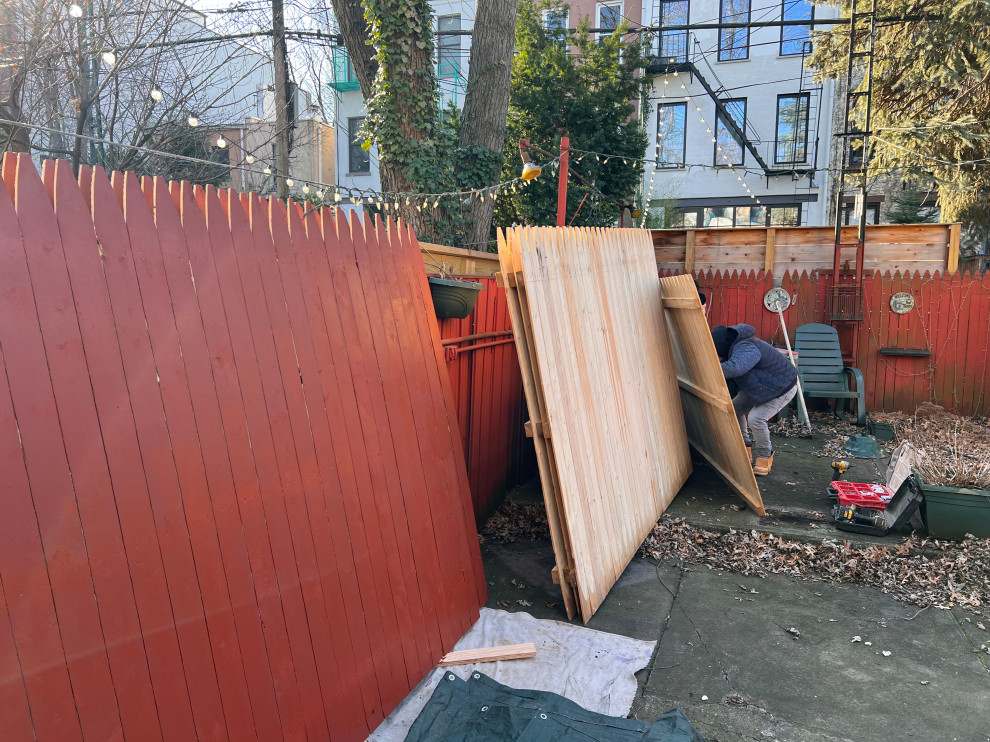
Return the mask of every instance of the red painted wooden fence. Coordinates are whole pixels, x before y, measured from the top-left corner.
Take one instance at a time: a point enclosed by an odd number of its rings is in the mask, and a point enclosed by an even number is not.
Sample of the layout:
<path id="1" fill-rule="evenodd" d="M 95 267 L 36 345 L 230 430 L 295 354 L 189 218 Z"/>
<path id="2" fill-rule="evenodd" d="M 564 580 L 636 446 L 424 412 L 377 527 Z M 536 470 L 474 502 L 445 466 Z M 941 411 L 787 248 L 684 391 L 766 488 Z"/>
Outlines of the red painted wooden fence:
<path id="1" fill-rule="evenodd" d="M 481 282 L 485 287 L 472 314 L 464 319 L 447 319 L 440 322 L 441 336 L 457 409 L 476 518 L 479 525 L 484 522 L 498 504 L 507 489 L 536 475 L 535 458 L 532 443 L 523 436 L 523 421 L 527 419 L 522 392 L 522 383 L 504 291 L 492 276 L 469 276 L 470 280 Z"/>
<path id="2" fill-rule="evenodd" d="M 6 155 L 0 192 L 0 578 L 0 740 L 363 739 L 473 623 L 486 594 L 455 410 L 420 254 L 411 231 L 392 225 L 364 223 L 236 193 L 85 170 L 79 187 L 65 161 L 46 163 L 41 179 L 28 158 Z"/>
<path id="3" fill-rule="evenodd" d="M 854 364 L 865 376 L 868 409 L 912 412 L 921 402 L 933 402 L 960 414 L 990 415 L 990 376 L 988 372 L 988 345 L 990 341 L 990 274 L 875 273 L 866 275 L 864 287 L 864 321 L 851 326 L 858 335 L 857 352 Z M 755 326 L 759 336 L 775 344 L 784 345 L 778 317 L 763 307 L 763 296 L 773 285 L 773 278 L 761 272 L 737 273 L 698 273 L 699 282 L 710 300 L 709 319 L 710 325 L 745 323 Z M 784 314 L 793 343 L 793 332 L 799 325 L 814 322 L 828 323 L 827 302 L 831 280 L 830 273 L 786 273 L 781 284 L 792 296 L 793 304 Z M 890 310 L 890 297 L 903 290 L 915 297 L 915 309 L 901 316 Z M 932 355 L 917 357 L 888 355 L 880 352 L 885 349 L 929 350 Z"/>

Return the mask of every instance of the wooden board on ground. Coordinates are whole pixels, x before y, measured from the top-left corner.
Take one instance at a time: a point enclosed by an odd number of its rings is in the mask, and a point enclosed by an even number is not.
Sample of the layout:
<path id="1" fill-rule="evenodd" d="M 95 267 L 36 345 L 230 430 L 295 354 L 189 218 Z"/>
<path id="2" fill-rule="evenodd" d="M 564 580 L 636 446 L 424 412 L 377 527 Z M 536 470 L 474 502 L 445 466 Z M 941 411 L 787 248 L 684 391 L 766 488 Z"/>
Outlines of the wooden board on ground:
<path id="1" fill-rule="evenodd" d="M 652 242 L 648 232 L 632 229 L 513 228 L 499 234 L 499 255 L 522 372 L 561 590 L 569 618 L 576 613 L 587 623 L 691 471 L 686 431 L 678 395 L 674 363 L 664 321 Z"/>
<path id="2" fill-rule="evenodd" d="M 453 651 L 446 654 L 438 664 L 440 667 L 531 658 L 536 656 L 536 648 L 534 643 L 524 643 L 522 644 L 508 645 L 484 648 Z"/>
<path id="3" fill-rule="evenodd" d="M 696 286 L 690 275 L 660 278 L 661 292 L 668 331 L 673 352 L 688 438 L 691 444 L 757 514 L 764 515 L 765 511 L 744 441 L 739 428 Z"/>

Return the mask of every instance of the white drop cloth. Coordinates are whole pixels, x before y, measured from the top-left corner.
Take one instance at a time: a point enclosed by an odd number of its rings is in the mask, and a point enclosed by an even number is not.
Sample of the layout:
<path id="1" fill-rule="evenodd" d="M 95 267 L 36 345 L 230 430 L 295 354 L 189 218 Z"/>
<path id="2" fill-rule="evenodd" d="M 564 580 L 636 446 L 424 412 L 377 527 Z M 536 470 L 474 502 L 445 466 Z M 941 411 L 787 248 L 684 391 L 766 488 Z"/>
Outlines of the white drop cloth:
<path id="1" fill-rule="evenodd" d="M 554 692 L 592 711 L 622 717 L 628 714 L 637 689 L 634 673 L 648 665 L 656 643 L 597 631 L 557 621 L 537 619 L 526 613 L 481 608 L 479 620 L 455 646 L 457 650 L 533 642 L 537 649 L 536 658 L 434 669 L 368 738 L 374 742 L 401 742 L 431 696 L 443 672 L 452 672 L 464 679 L 475 669 L 510 687 Z"/>

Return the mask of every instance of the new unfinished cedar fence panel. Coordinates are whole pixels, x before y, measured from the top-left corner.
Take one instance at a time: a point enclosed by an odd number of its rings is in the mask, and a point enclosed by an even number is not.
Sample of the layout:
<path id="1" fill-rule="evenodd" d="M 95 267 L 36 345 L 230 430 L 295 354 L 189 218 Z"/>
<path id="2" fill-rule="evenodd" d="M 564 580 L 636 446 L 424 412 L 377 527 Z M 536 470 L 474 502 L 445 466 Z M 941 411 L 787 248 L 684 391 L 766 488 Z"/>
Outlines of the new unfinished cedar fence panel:
<path id="1" fill-rule="evenodd" d="M 850 325 L 858 335 L 857 354 L 850 364 L 863 370 L 867 405 L 869 410 L 913 412 L 921 403 L 934 403 L 960 415 L 990 415 L 990 376 L 988 349 L 990 342 L 990 273 L 910 273 L 869 272 L 864 277 L 864 321 Z M 698 280 L 709 301 L 708 325 L 746 323 L 755 326 L 758 336 L 782 348 L 785 344 L 778 317 L 763 306 L 763 295 L 774 286 L 774 276 L 760 272 L 698 272 Z M 796 327 L 810 323 L 829 322 L 827 307 L 832 278 L 830 272 L 787 272 L 778 277 L 783 288 L 791 295 L 792 304 L 784 313 L 793 344 Z M 913 296 L 916 306 L 905 314 L 897 314 L 890 307 L 891 298 L 901 291 Z"/>
<path id="2" fill-rule="evenodd" d="M 690 276 L 680 275 L 660 279 L 663 308 L 675 364 L 688 439 L 694 449 L 703 456 L 738 495 L 759 515 L 764 515 L 765 511 L 748 452 L 737 419 L 695 284 Z"/>
<path id="3" fill-rule="evenodd" d="M 509 301 L 557 564 L 556 575 L 570 616 L 576 609 L 587 623 L 650 530 L 690 473 L 691 468 L 674 367 L 664 323 L 654 257 L 648 234 L 642 231 L 565 228 L 513 228 L 500 235 L 500 258 Z"/>
<path id="4" fill-rule="evenodd" d="M 835 235 L 832 227 L 755 227 L 658 230 L 651 231 L 659 270 L 746 272 L 762 270 L 779 275 L 789 271 L 819 271 L 833 269 Z M 915 272 L 955 271 L 959 255 L 958 224 L 920 224 L 916 225 L 867 225 L 863 268 L 867 271 Z M 842 243 L 854 246 L 843 248 L 839 265 L 855 270 L 857 227 L 851 226 L 842 229 Z"/>
<path id="5" fill-rule="evenodd" d="M 0 467 L 5 515 L 0 531 L 0 739 L 52 739 L 364 739 L 476 620 L 485 589 L 458 427 L 420 251 L 409 229 L 236 193 L 84 168 L 77 183 L 66 161 L 46 162 L 40 179 L 29 158 L 7 154 L 0 191 Z"/>

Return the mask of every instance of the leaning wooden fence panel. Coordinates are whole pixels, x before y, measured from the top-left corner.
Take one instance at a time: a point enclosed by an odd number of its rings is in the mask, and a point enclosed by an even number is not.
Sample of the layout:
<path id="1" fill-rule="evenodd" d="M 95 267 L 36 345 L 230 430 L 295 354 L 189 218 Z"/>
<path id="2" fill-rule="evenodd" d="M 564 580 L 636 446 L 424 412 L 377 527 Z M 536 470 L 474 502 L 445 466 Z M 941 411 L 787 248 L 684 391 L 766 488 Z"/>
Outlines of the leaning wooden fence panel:
<path id="1" fill-rule="evenodd" d="M 6 156 L 0 193 L 0 466 L 5 514 L 0 528 L 0 739 L 363 739 L 475 621 L 485 588 L 454 407 L 418 246 L 410 231 L 397 225 L 354 221 L 250 196 L 83 169 L 78 184 L 66 162 L 46 163 L 40 179 L 28 157 Z"/>
<path id="2" fill-rule="evenodd" d="M 652 245 L 647 233 L 639 230 L 513 228 L 500 235 L 500 260 L 509 300 L 550 524 L 559 580 L 569 616 L 578 611 L 584 621 L 589 620 L 691 470 L 673 362 L 664 324 Z"/>
<path id="3" fill-rule="evenodd" d="M 694 449 L 704 457 L 738 495 L 759 515 L 766 514 L 742 434 L 739 428 L 696 286 L 689 275 L 665 277 L 660 280 L 664 312 L 675 362 L 688 439 Z"/>

